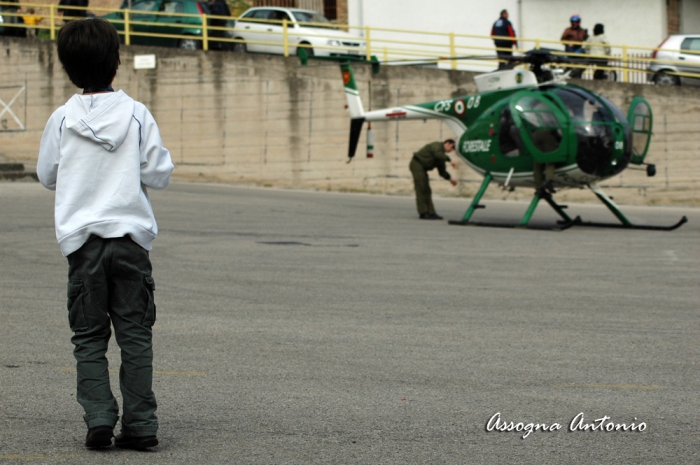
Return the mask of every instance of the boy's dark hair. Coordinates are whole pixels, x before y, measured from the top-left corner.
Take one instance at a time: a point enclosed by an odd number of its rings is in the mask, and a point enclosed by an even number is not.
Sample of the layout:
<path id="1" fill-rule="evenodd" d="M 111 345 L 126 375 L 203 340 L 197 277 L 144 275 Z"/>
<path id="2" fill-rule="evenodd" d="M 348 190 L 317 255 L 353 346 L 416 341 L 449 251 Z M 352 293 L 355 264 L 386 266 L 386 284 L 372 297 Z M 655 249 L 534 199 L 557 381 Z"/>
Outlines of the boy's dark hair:
<path id="1" fill-rule="evenodd" d="M 71 81 L 79 88 L 98 87 L 107 87 L 112 83 L 120 63 L 119 50 L 120 42 L 118 33 L 112 24 L 105 20 L 96 18 L 68 22 L 60 29 L 57 39 L 58 56 Z"/>
<path id="2" fill-rule="evenodd" d="M 599 23 L 594 26 L 594 35 L 599 35 L 604 33 L 604 25 Z"/>
<path id="3" fill-rule="evenodd" d="M 448 139 L 444 141 L 443 144 L 449 143 L 454 146 L 456 146 L 456 144 L 454 140 L 452 139 Z"/>

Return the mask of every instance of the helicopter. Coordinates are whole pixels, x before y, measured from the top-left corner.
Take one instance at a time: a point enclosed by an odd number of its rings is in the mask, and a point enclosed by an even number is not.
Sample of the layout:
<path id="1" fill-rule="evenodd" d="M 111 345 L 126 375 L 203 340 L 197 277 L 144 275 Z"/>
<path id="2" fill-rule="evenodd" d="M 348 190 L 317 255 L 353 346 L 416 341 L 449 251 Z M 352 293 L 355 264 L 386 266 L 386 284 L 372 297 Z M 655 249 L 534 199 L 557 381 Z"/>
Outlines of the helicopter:
<path id="1" fill-rule="evenodd" d="M 629 167 L 646 170 L 648 176 L 655 176 L 656 166 L 644 162 L 652 136 L 653 116 L 650 104 L 641 96 L 634 97 L 626 115 L 614 104 L 603 96 L 583 87 L 566 82 L 567 75 L 552 74 L 551 63 L 565 64 L 569 59 L 554 54 L 549 49 L 535 49 L 511 60 L 507 69 L 479 75 L 474 78 L 478 90 L 476 94 L 430 102 L 369 111 L 364 110 L 350 61 L 340 62 L 348 109 L 351 118 L 348 161 L 352 161 L 365 122 L 440 119 L 456 134 L 455 153 L 484 179 L 461 220 L 450 220 L 448 224 L 562 230 L 575 226 L 617 227 L 630 229 L 673 230 L 687 222 L 687 216 L 670 226 L 634 225 L 599 186 L 599 182 L 614 176 Z M 534 196 L 519 223 L 507 225 L 472 221 L 474 211 L 486 207 L 479 203 L 491 182 L 508 189 L 519 187 L 535 188 Z M 566 213 L 567 206 L 558 204 L 551 195 L 558 190 L 567 188 L 588 188 L 613 214 L 620 223 L 583 222 L 579 216 L 573 218 Z M 540 200 L 546 201 L 562 219 L 552 228 L 535 227 L 529 223 Z M 554 165 L 554 175 L 546 187 L 535 185 L 535 161 L 541 166 Z M 517 64 L 527 64 L 529 69 L 514 69 Z"/>

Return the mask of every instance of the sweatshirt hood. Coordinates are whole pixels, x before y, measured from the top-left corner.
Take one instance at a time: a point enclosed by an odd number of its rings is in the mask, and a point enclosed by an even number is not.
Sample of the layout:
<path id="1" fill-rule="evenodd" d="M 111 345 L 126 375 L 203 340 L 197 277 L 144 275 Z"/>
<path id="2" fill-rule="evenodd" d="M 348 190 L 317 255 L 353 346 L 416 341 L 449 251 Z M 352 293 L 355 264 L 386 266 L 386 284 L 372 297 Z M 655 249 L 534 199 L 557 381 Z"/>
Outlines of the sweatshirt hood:
<path id="1" fill-rule="evenodd" d="M 135 103 L 133 99 L 120 90 L 113 93 L 103 94 L 81 95 L 77 94 L 70 98 L 66 104 L 66 128 L 85 138 L 93 141 L 99 144 L 108 151 L 112 152 L 122 144 L 128 132 L 132 118 L 124 115 L 133 115 Z"/>

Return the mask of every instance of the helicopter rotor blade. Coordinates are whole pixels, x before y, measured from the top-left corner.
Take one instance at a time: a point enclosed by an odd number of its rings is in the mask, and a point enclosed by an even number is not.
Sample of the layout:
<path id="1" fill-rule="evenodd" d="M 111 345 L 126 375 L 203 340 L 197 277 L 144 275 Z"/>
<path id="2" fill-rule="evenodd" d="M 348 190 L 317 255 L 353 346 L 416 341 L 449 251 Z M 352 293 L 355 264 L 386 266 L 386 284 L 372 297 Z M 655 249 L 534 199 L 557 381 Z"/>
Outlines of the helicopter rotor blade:
<path id="1" fill-rule="evenodd" d="M 570 65 L 588 67 L 596 63 L 591 63 L 592 59 L 586 56 L 580 56 L 559 50 L 553 49 L 538 49 L 529 51 L 525 54 L 509 58 L 505 69 L 510 69 L 522 64 L 528 64 L 536 66 L 549 65 Z M 424 58 L 412 60 L 408 59 L 404 60 L 392 60 L 381 63 L 383 64 L 397 66 L 405 66 L 436 63 L 447 61 L 462 61 L 466 60 L 473 61 L 494 61 L 500 58 L 496 55 L 465 55 L 461 56 L 446 56 L 435 58 Z M 645 72 L 647 69 L 621 64 L 609 64 L 605 66 L 611 70 Z M 615 62 L 618 57 L 609 56 L 608 61 Z"/>
<path id="2" fill-rule="evenodd" d="M 391 60 L 383 62 L 381 64 L 399 66 L 403 65 L 407 66 L 424 63 L 428 64 L 431 63 L 437 63 L 443 61 L 478 60 L 484 60 L 489 61 L 498 59 L 497 55 L 466 55 L 462 56 L 448 56 L 432 58 L 407 59 L 397 60 Z"/>

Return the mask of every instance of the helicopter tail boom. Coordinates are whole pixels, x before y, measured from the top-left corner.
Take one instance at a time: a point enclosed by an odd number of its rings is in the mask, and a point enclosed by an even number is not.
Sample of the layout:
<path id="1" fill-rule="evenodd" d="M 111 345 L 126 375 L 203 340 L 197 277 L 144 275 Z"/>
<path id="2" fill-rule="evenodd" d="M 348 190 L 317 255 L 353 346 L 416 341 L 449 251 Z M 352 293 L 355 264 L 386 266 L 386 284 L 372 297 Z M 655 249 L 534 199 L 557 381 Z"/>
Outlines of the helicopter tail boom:
<path id="1" fill-rule="evenodd" d="M 361 133 L 365 120 L 365 114 L 361 98 L 354 77 L 353 71 L 349 62 L 345 62 L 340 64 L 347 103 L 347 108 L 351 117 L 351 121 L 348 154 L 348 159 L 351 161 L 355 154 Z"/>
<path id="2" fill-rule="evenodd" d="M 350 114 L 351 121 L 348 156 L 350 160 L 354 157 L 365 120 L 369 122 L 381 121 L 443 119 L 459 138 L 464 132 L 467 127 L 455 116 L 440 111 L 435 107 L 439 104 L 445 105 L 445 101 L 439 102 L 434 102 L 424 105 L 410 105 L 383 109 L 365 112 L 361 98 L 357 87 L 352 68 L 349 62 L 344 62 L 340 64 L 347 103 L 346 107 Z"/>
<path id="3" fill-rule="evenodd" d="M 363 118 L 365 113 L 361 99 L 354 77 L 353 71 L 351 65 L 347 62 L 341 64 L 341 68 L 347 103 L 347 108 L 352 119 Z"/>

